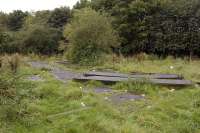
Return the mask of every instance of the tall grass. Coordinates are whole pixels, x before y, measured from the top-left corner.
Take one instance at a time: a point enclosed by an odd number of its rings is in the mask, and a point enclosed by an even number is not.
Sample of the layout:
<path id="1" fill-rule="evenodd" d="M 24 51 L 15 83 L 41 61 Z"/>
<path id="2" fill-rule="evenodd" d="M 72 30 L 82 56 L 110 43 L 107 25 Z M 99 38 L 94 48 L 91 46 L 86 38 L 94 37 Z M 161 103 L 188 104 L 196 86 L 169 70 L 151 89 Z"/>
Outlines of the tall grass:
<path id="1" fill-rule="evenodd" d="M 31 88 L 30 86 L 31 84 L 30 83 L 26 83 L 21 79 L 19 74 L 17 74 L 20 64 L 20 56 L 17 54 L 13 54 L 15 55 L 9 55 L 11 56 L 6 55 L 0 58 L 2 59 L 1 62 L 2 67 L 0 69 L 0 120 L 11 121 L 13 121 L 24 118 L 24 117 L 27 113 L 26 108 L 26 104 L 23 102 L 24 98 L 27 98 L 28 93 Z"/>
<path id="2" fill-rule="evenodd" d="M 16 74 L 20 67 L 21 62 L 21 58 L 23 58 L 18 54 L 14 54 L 10 55 L 5 55 L 0 57 L 0 68 L 5 70 L 8 71 L 13 72 L 11 73 Z"/>
<path id="3" fill-rule="evenodd" d="M 12 102 L 7 102 L 3 106 L 2 102 L 0 106 L 0 132 L 27 133 L 44 133 L 48 132 L 59 133 L 103 133 L 175 133 L 200 133 L 200 101 L 199 90 L 193 87 L 186 88 L 178 90 L 170 91 L 173 87 L 171 88 L 146 84 L 135 83 L 130 81 L 116 84 L 111 86 L 92 81 L 83 83 L 79 83 L 72 81 L 66 84 L 59 82 L 51 75 L 49 71 L 36 70 L 27 65 L 22 67 L 15 75 L 9 70 L 10 74 L 1 75 L 0 86 L 6 90 L 10 90 L 8 94 L 7 91 L 4 95 L 0 95 L 1 98 L 7 95 L 7 99 L 11 98 Z M 200 62 L 196 61 L 188 62 L 184 60 L 169 58 L 163 60 L 157 59 L 143 59 L 139 62 L 134 58 L 128 58 L 120 57 L 120 59 L 116 58 L 114 60 L 114 67 L 111 61 L 91 69 L 101 68 L 106 69 L 111 65 L 118 71 L 129 73 L 133 71 L 150 72 L 184 73 L 190 77 L 196 72 L 193 78 L 198 79 L 198 74 Z M 126 103 L 116 105 L 104 98 L 113 95 L 111 94 L 96 94 L 92 92 L 85 92 L 84 89 L 91 88 L 102 87 L 104 86 L 118 90 L 126 90 L 131 93 L 140 95 L 145 94 L 145 99 L 140 101 L 130 101 Z M 35 82 L 33 83 L 16 78 L 21 73 L 30 75 L 35 74 L 40 75 L 46 80 L 43 82 Z M 63 114 L 62 116 L 51 119 L 48 119 L 48 116 L 56 116 L 56 114 Z M 171 65 L 175 66 L 173 70 L 169 69 Z M 125 91 L 113 91 L 116 93 L 121 93 Z M 87 107 L 91 108 L 87 110 L 81 110 Z M 83 67 L 75 67 L 79 70 Z M 92 68 L 84 68 L 85 71 Z M 73 112 L 67 115 L 65 112 Z M 86 107 L 81 106 L 83 102 Z M 4 123 L 8 124 L 6 127 Z"/>

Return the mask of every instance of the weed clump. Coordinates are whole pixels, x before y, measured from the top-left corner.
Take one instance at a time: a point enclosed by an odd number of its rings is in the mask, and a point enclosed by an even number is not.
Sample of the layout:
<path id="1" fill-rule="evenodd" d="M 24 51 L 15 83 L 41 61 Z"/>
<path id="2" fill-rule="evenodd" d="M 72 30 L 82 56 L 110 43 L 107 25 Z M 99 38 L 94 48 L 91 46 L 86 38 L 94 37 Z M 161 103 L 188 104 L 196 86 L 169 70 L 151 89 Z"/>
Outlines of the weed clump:
<path id="1" fill-rule="evenodd" d="M 69 45 L 67 53 L 67 57 L 74 63 L 77 63 L 83 65 L 93 65 L 101 63 L 100 59 L 101 60 L 105 54 L 109 53 L 113 50 L 111 48 L 119 45 L 119 38 L 116 31 L 112 27 L 110 19 L 107 16 L 93 10 L 89 8 L 86 8 L 81 10 L 74 13 L 74 17 L 71 23 L 66 26 L 64 32 L 64 36 L 69 39 Z"/>
<path id="2" fill-rule="evenodd" d="M 2 56 L 0 59 L 0 68 L 5 70 L 8 71 L 8 70 L 14 74 L 16 74 L 19 69 L 21 62 L 21 58 L 19 54 L 15 54 L 11 55 L 10 56 L 8 55 Z"/>
<path id="3" fill-rule="evenodd" d="M 13 54 L 15 55 L 11 55 L 8 59 L 8 61 L 11 71 L 11 72 L 16 73 L 17 73 L 18 70 L 20 65 L 20 56 L 17 54 Z"/>
<path id="4" fill-rule="evenodd" d="M 142 83 L 138 82 L 129 81 L 125 82 L 117 83 L 117 84 L 113 86 L 113 88 L 119 90 L 123 90 L 134 93 L 139 94 L 145 94 L 143 93 L 147 94 L 151 94 L 155 92 L 156 92 L 157 88 L 156 86 L 146 82 L 140 82 Z"/>

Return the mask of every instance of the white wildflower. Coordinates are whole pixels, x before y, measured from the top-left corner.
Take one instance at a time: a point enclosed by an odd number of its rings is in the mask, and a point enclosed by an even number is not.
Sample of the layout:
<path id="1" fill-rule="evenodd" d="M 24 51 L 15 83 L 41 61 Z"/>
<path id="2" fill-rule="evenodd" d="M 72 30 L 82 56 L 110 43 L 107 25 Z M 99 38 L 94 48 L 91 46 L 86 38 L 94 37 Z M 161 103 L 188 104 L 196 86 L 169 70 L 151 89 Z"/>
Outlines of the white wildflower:
<path id="1" fill-rule="evenodd" d="M 152 108 L 150 107 L 152 106 L 147 106 L 148 109 Z"/>
<path id="2" fill-rule="evenodd" d="M 140 95 L 143 97 L 145 97 L 145 94 Z"/>
<path id="3" fill-rule="evenodd" d="M 106 100 L 108 100 L 108 97 L 103 98 Z"/>
<path id="4" fill-rule="evenodd" d="M 174 69 L 174 66 L 170 66 L 170 69 Z"/>
<path id="5" fill-rule="evenodd" d="M 175 90 L 176 89 L 171 89 L 170 92 L 174 92 Z"/>
<path id="6" fill-rule="evenodd" d="M 195 87 L 198 88 L 200 86 L 197 84 L 195 84 Z"/>
<path id="7" fill-rule="evenodd" d="M 86 107 L 85 103 L 81 102 L 82 107 Z"/>
<path id="8" fill-rule="evenodd" d="M 131 101 L 135 101 L 135 99 L 131 99 Z"/>

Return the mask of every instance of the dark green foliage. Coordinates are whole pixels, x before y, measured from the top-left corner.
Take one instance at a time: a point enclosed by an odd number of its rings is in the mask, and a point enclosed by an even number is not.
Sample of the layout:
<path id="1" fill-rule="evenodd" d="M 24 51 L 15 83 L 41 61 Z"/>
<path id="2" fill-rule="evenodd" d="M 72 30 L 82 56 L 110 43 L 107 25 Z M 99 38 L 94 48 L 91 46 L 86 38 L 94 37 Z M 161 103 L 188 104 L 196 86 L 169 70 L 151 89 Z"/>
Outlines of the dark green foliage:
<path id="1" fill-rule="evenodd" d="M 2 12 L 0 12 L 0 31 L 3 30 L 7 30 L 8 17 L 7 14 L 6 14 Z"/>
<path id="2" fill-rule="evenodd" d="M 7 24 L 9 29 L 13 31 L 16 31 L 20 29 L 21 28 L 22 28 L 25 18 L 28 14 L 27 12 L 24 12 L 20 10 L 15 10 L 17 11 L 14 11 L 8 15 L 8 23 Z"/>
<path id="3" fill-rule="evenodd" d="M 12 119 L 8 116 L 13 115 L 11 114 L 15 112 L 10 113 L 6 113 L 6 111 L 9 111 L 14 104 L 15 106 L 16 90 L 16 89 L 14 85 L 15 83 L 15 79 L 8 76 L 4 76 L 6 75 L 1 73 L 0 80 L 0 99 L 1 113 L 5 113 L 7 114 L 4 114 L 5 119 L 7 116 L 9 120 L 10 119 Z M 16 114 L 16 112 L 14 113 Z"/>
<path id="4" fill-rule="evenodd" d="M 37 25 L 29 28 L 26 32 L 26 36 L 24 36 L 23 41 L 23 51 L 27 53 L 35 53 L 49 55 L 57 52 L 58 48 L 58 42 L 61 38 L 62 37 L 62 33 L 58 30 L 56 29 L 43 26 L 37 26 Z"/>
<path id="5" fill-rule="evenodd" d="M 150 3 L 142 0 L 136 0 L 138 1 L 132 0 L 124 1 L 116 0 L 112 1 L 106 0 L 100 1 L 102 0 L 92 0 L 92 7 L 96 9 L 97 10 L 104 11 L 104 10 L 112 15 L 115 19 L 113 23 L 114 26 L 117 30 L 122 38 L 122 43 L 120 47 L 121 52 L 126 55 L 130 54 L 134 54 L 142 52 L 144 52 L 147 41 L 148 32 L 146 31 L 147 29 L 147 25 L 145 19 L 146 14 L 147 16 L 147 3 Z"/>
<path id="6" fill-rule="evenodd" d="M 199 8 L 200 2 L 197 0 L 193 0 L 189 1 L 185 0 L 170 0 L 166 1 L 162 0 L 151 0 L 147 1 L 143 0 L 130 0 L 126 1 L 116 0 L 92 0 L 91 4 L 94 9 L 107 12 L 111 14 L 116 19 L 113 23 L 114 27 L 116 28 L 123 40 L 120 48 L 122 53 L 126 54 L 124 55 L 136 54 L 141 52 L 152 53 L 164 56 L 169 55 L 173 55 L 178 56 L 194 54 L 199 56 L 199 31 L 200 26 L 199 23 Z"/>
<path id="7" fill-rule="evenodd" d="M 78 1 L 74 7 L 74 9 L 80 9 L 90 7 L 91 3 L 90 5 L 90 1 L 86 0 L 82 0 Z"/>
<path id="8" fill-rule="evenodd" d="M 45 11 L 38 11 L 32 14 L 29 14 L 26 18 L 24 23 L 23 28 L 26 29 L 33 25 L 48 25 L 47 23 L 49 18 L 51 14 L 51 12 L 47 10 L 43 10 Z"/>
<path id="9" fill-rule="evenodd" d="M 11 33 L 5 32 L 0 32 L 0 51 L 1 55 L 3 53 L 10 53 L 17 52 L 18 51 L 16 47 L 13 45 L 12 44 L 13 38 Z"/>
<path id="10" fill-rule="evenodd" d="M 193 53 L 199 56 L 198 52 L 200 47 L 199 43 L 199 35 L 200 31 L 199 30 L 200 26 L 199 24 L 200 16 L 198 16 L 197 11 L 198 10 L 196 10 L 200 3 L 195 3 L 199 1 L 194 0 L 189 2 L 187 1 L 181 0 L 183 1 L 177 1 L 174 3 L 179 4 L 178 8 L 172 6 L 172 2 L 167 3 L 163 6 L 160 5 L 152 8 L 157 8 L 157 13 L 152 14 L 152 16 L 147 18 L 147 22 L 149 27 L 149 31 L 148 48 L 150 51 L 159 55 L 172 55 L 179 56 L 190 55 Z M 191 9 L 188 7 L 192 7 Z"/>
<path id="11" fill-rule="evenodd" d="M 85 64 L 92 63 L 97 63 L 102 55 L 111 51 L 111 47 L 115 47 L 119 44 L 118 39 L 118 37 L 113 29 L 109 19 L 104 15 L 102 15 L 99 13 L 89 8 L 85 8 L 83 9 L 78 11 L 74 14 L 74 18 L 70 24 L 66 26 L 65 31 L 64 33 L 65 37 L 69 39 L 70 45 L 69 49 L 67 52 L 69 58 L 75 63 Z"/>
<path id="12" fill-rule="evenodd" d="M 50 54 L 54 54 L 58 52 L 58 49 L 59 41 L 61 41 L 63 37 L 62 36 L 63 25 L 65 25 L 69 20 L 71 13 L 69 8 L 63 7 L 61 8 L 56 8 L 55 10 L 51 11 L 46 10 L 44 11 L 38 11 L 34 13 L 30 13 L 19 11 L 21 10 L 14 11 L 10 14 L 0 13 L 0 53 L 17 53 L 15 52 L 24 53 L 32 53 L 45 54 L 49 55 Z"/>
<path id="13" fill-rule="evenodd" d="M 30 82 L 29 84 L 19 80 L 19 76 L 15 75 L 12 75 L 11 73 L 0 70 L 1 73 L 0 78 L 0 120 L 6 122 L 13 122 L 17 120 L 21 120 L 29 115 L 28 114 L 26 107 L 27 107 L 27 103 L 24 103 L 23 99 L 29 97 L 27 93 L 31 90 L 31 86 Z"/>
<path id="14" fill-rule="evenodd" d="M 48 24 L 52 27 L 57 28 L 62 28 L 68 21 L 69 23 L 69 20 L 71 16 L 71 12 L 69 8 L 65 7 L 60 7 L 62 8 L 57 8 L 51 12 L 50 16 L 48 20 Z"/>
<path id="15" fill-rule="evenodd" d="M 50 32 L 45 36 L 51 37 L 52 32 L 51 28 L 54 28 L 60 32 L 63 32 L 63 26 L 70 22 L 73 13 L 75 13 L 77 9 L 79 10 L 86 7 L 89 7 L 103 14 L 108 14 L 114 18 L 111 23 L 114 28 L 119 34 L 121 41 L 121 45 L 114 49 L 115 52 L 124 54 L 125 55 L 130 55 L 142 53 L 153 54 L 165 57 L 169 55 L 178 56 L 200 56 L 200 9 L 199 11 L 200 4 L 199 0 L 127 0 L 125 1 L 121 0 L 82 0 L 75 5 L 73 11 L 66 7 L 57 8 L 51 11 L 47 10 L 43 11 L 38 11 L 34 13 L 29 13 L 18 10 L 8 14 L 0 12 L 0 50 L 2 53 L 25 52 L 25 53 L 32 52 L 47 53 L 52 53 L 52 51 L 56 51 L 52 45 L 52 40 L 50 44 L 49 52 L 47 52 L 47 49 L 43 50 L 37 48 L 44 48 L 42 47 L 48 43 L 43 41 L 44 44 L 31 51 L 25 47 L 23 41 L 27 38 L 26 35 L 33 35 L 38 37 L 41 35 L 34 35 L 30 29 L 33 27 L 48 27 L 41 30 L 46 29 L 45 33 Z M 61 44 L 60 50 L 66 49 L 65 45 L 68 41 L 68 37 L 65 35 L 65 40 L 62 36 L 59 40 L 54 40 L 60 44 Z M 44 37 L 44 32 L 40 34 Z M 40 40 L 44 40 L 41 37 Z M 49 40 L 56 39 L 53 38 Z"/>

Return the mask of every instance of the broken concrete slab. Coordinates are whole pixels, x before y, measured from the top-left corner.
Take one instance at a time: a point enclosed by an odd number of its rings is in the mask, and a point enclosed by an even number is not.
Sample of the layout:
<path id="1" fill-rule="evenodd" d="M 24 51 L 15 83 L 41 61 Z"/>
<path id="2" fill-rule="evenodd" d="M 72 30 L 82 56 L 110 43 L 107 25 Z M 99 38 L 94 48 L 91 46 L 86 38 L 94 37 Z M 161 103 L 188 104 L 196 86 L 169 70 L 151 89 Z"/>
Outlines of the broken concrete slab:
<path id="1" fill-rule="evenodd" d="M 89 72 L 82 75 L 82 74 L 70 71 L 68 71 L 61 69 L 57 67 L 51 66 L 47 63 L 38 61 L 33 61 L 28 63 L 33 67 L 38 68 L 45 68 L 50 69 L 51 73 L 59 80 L 64 82 L 68 80 L 73 80 L 84 81 L 93 80 L 100 81 L 108 83 L 129 81 L 140 82 L 144 83 L 145 82 L 154 84 L 165 85 L 184 86 L 192 85 L 193 84 L 191 81 L 182 79 L 178 79 L 181 77 L 179 75 L 171 74 L 153 74 L 145 75 L 147 74 L 133 75 L 117 73 L 101 72 Z M 167 79 L 162 79 L 165 78 Z"/>
<path id="2" fill-rule="evenodd" d="M 70 64 L 69 61 L 65 60 L 61 61 L 56 61 L 55 63 L 59 64 L 66 65 Z"/>
<path id="3" fill-rule="evenodd" d="M 89 89 L 85 89 L 84 87 L 83 91 L 86 93 L 92 92 L 98 94 L 104 94 L 113 93 L 117 90 L 110 89 L 112 88 L 100 87 L 95 87 L 97 88 Z"/>
<path id="4" fill-rule="evenodd" d="M 124 93 L 120 94 L 112 95 L 113 96 L 109 97 L 110 101 L 116 104 L 118 104 L 130 101 L 140 100 L 144 99 L 144 97 L 139 95 L 135 95 L 130 93 Z"/>
<path id="5" fill-rule="evenodd" d="M 26 80 L 33 81 L 44 81 L 44 79 L 43 79 L 38 75 L 32 75 L 34 76 L 30 76 L 26 78 Z"/>
<path id="6" fill-rule="evenodd" d="M 103 87 L 97 87 L 99 88 L 94 88 L 94 92 L 97 93 L 110 93 L 114 92 L 114 90 L 109 88 Z"/>
<path id="7" fill-rule="evenodd" d="M 140 73 L 136 74 L 124 74 L 116 72 L 101 72 L 91 71 L 93 72 L 88 72 L 84 73 L 84 76 L 88 77 L 89 76 L 99 76 L 110 77 L 114 77 L 129 78 L 145 78 L 150 79 L 148 78 L 153 79 L 183 79 L 183 77 L 179 75 L 173 74 L 167 74 L 151 73 L 142 73 L 138 74 Z"/>
<path id="8" fill-rule="evenodd" d="M 52 69 L 52 67 L 47 63 L 40 61 L 31 61 L 27 63 L 29 64 L 29 65 L 35 68 L 41 69 L 44 68 L 48 69 Z"/>
<path id="9" fill-rule="evenodd" d="M 53 71 L 52 69 L 52 73 L 56 78 L 57 79 L 63 81 L 75 79 L 73 78 L 78 77 L 80 76 L 78 75 L 82 76 L 80 74 L 70 71 L 59 69 L 54 69 Z"/>
<path id="10" fill-rule="evenodd" d="M 64 70 L 54 66 L 51 66 L 47 63 L 39 61 L 30 61 L 32 62 L 28 62 L 28 64 L 35 68 L 40 69 L 44 68 L 49 69 L 52 75 L 58 80 L 63 81 L 61 82 L 66 82 L 67 80 L 71 80 L 75 78 L 75 77 L 79 77 L 79 75 L 81 74 L 70 71 Z"/>
<path id="11" fill-rule="evenodd" d="M 149 83 L 161 85 L 165 85 L 180 86 L 186 86 L 194 84 L 191 82 L 193 81 L 186 80 L 170 79 L 152 79 L 136 78 L 127 78 L 117 77 L 113 77 L 97 76 L 87 76 L 89 77 L 81 76 L 83 77 L 79 76 L 81 77 L 75 77 L 74 79 L 78 81 L 85 81 L 92 80 L 99 81 L 107 83 L 124 82 L 129 81 L 136 82 L 145 83 Z"/>

